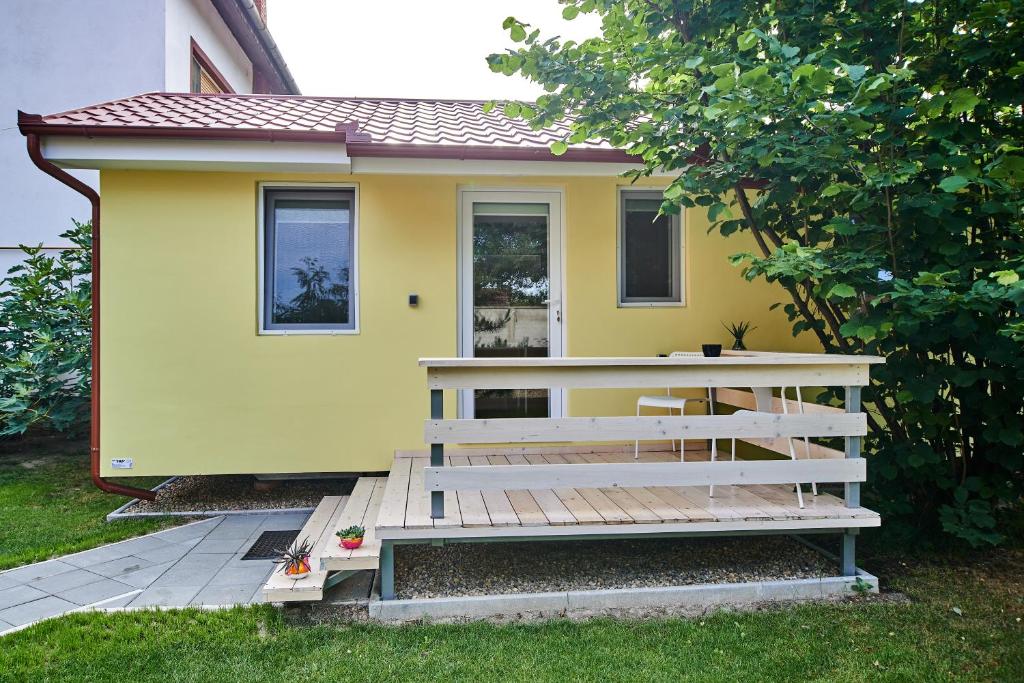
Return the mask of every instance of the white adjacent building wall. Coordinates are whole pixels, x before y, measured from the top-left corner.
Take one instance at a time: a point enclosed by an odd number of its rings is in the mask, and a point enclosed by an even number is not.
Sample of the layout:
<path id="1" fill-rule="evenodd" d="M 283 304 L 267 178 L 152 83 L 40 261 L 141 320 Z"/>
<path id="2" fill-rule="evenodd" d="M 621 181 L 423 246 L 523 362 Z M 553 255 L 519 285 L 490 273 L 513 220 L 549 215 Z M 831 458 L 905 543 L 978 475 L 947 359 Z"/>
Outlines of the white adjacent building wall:
<path id="1" fill-rule="evenodd" d="M 42 115 L 151 91 L 189 92 L 191 71 L 191 38 L 196 41 L 237 92 L 249 93 L 252 87 L 252 66 L 210 2 L 203 0 L 0 0 L 0 176 L 0 278 L 22 257 L 18 244 L 43 245 L 54 249 L 69 246 L 57 236 L 72 226 L 72 219 L 87 221 L 91 210 L 84 198 L 38 170 L 28 158 L 24 138 L 16 127 L 17 109 Z M 75 175 L 97 188 L 98 173 L 90 171 L 74 171 Z"/>

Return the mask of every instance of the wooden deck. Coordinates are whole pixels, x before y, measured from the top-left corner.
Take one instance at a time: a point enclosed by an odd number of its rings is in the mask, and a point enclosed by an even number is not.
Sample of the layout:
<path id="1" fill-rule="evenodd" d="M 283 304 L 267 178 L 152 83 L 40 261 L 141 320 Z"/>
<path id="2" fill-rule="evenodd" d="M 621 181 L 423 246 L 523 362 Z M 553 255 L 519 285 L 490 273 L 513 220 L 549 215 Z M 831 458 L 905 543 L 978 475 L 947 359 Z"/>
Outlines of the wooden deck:
<path id="1" fill-rule="evenodd" d="M 706 486 L 665 486 L 510 490 L 470 490 L 444 491 L 445 517 L 431 520 L 430 492 L 425 489 L 424 470 L 430 464 L 427 452 L 398 452 L 383 492 L 377 523 L 377 538 L 386 540 L 447 538 L 662 534 L 667 533 L 728 533 L 842 529 L 880 525 L 880 515 L 862 507 L 847 507 L 843 500 L 824 492 L 814 498 L 805 484 L 805 509 L 799 509 L 793 485 L 770 485 L 716 486 L 713 498 Z M 573 453 L 571 448 L 533 449 L 452 449 L 445 454 L 445 464 L 453 466 L 496 465 L 595 464 L 634 462 L 632 450 L 593 448 Z M 678 462 L 679 454 L 665 451 L 642 451 L 638 462 Z M 709 461 L 708 451 L 686 450 L 686 462 Z"/>

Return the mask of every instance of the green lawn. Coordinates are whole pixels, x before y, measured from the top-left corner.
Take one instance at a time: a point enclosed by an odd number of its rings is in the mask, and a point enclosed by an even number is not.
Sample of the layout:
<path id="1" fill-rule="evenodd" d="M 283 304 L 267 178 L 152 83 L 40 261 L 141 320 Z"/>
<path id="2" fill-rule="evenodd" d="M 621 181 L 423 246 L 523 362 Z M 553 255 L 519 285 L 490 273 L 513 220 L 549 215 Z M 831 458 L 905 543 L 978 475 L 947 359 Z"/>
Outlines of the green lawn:
<path id="1" fill-rule="evenodd" d="M 105 515 L 129 499 L 100 492 L 91 482 L 87 446 L 53 442 L 0 454 L 0 570 L 11 567 L 93 547 L 145 533 L 176 523 L 168 519 L 104 521 Z M 132 485 L 149 488 L 158 483 L 160 479 L 142 478 L 131 480 Z"/>
<path id="2" fill-rule="evenodd" d="M 905 567 L 898 562 L 875 570 L 894 577 L 893 588 L 904 592 L 910 601 L 864 600 L 743 614 L 722 613 L 695 620 L 555 622 L 530 625 L 411 626 L 399 628 L 378 626 L 304 627 L 285 624 L 276 610 L 265 606 L 221 612 L 188 611 L 77 615 L 45 623 L 4 638 L 0 650 L 0 680 L 179 681 L 218 680 L 234 681 L 435 680 L 559 681 L 568 680 L 705 681 L 1024 680 L 1024 552 L 1000 551 L 984 562 Z"/>

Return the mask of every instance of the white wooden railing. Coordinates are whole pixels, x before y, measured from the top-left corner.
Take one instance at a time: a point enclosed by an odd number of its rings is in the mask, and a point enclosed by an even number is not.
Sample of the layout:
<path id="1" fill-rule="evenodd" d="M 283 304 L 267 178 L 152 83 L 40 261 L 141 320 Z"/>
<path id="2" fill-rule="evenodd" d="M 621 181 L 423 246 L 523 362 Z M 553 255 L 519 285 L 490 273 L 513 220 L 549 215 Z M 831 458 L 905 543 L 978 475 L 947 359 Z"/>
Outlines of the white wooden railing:
<path id="1" fill-rule="evenodd" d="M 623 358 L 421 358 L 420 365 L 426 368 L 431 396 L 431 418 L 425 423 L 425 441 L 431 445 L 431 466 L 425 469 L 425 488 L 431 492 L 432 517 L 444 517 L 443 491 L 458 490 L 667 486 L 844 482 L 846 505 L 859 508 L 859 484 L 867 479 L 865 462 L 860 456 L 860 438 L 866 434 L 866 417 L 860 410 L 860 388 L 868 383 L 870 364 L 885 362 L 880 357 L 777 353 L 730 353 L 718 358 L 691 357 Z M 788 414 L 764 411 L 741 415 L 711 415 L 489 419 L 443 419 L 443 390 L 588 388 L 665 388 L 712 388 L 717 402 L 747 409 L 755 408 L 753 389 L 764 397 L 766 389 L 785 387 L 845 387 L 845 408 L 804 403 L 801 415 L 793 401 L 787 401 Z M 445 444 L 586 442 L 687 439 L 735 439 L 744 440 L 780 453 L 789 453 L 789 438 L 801 438 L 800 459 L 719 462 L 444 466 Z M 804 452 L 803 438 L 845 437 L 845 450 L 840 451 L 811 443 Z M 775 408 L 781 410 L 783 398 L 774 397 Z"/>

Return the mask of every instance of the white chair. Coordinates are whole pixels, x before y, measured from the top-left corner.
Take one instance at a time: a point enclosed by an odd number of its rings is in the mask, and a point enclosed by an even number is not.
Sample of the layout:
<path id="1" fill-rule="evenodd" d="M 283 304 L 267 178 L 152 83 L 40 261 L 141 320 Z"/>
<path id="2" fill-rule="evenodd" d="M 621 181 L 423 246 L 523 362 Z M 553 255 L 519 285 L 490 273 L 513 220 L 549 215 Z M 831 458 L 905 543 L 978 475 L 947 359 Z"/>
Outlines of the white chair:
<path id="1" fill-rule="evenodd" d="M 759 412 L 774 413 L 773 398 L 770 388 L 757 387 L 751 389 L 755 397 L 755 410 L 736 410 L 733 415 L 753 415 Z M 782 410 L 782 414 L 789 414 L 789 408 L 786 395 L 787 387 L 781 387 L 780 391 Z M 800 387 L 796 385 L 795 390 L 798 413 L 805 414 Z M 799 508 L 803 509 L 805 506 L 802 493 L 802 488 L 800 482 L 795 484 Z M 793 437 L 787 438 L 791 460 L 798 460 L 793 442 Z M 734 462 L 736 458 L 736 438 L 731 438 L 731 458 Z M 803 436 L 806 457 L 810 459 L 810 450 L 809 437 Z M 811 482 L 813 496 L 818 496 L 816 483 Z M 713 497 L 714 485 L 709 486 L 709 497 Z M 714 462 L 716 453 L 712 452 L 712 460 Z"/>
<path id="2" fill-rule="evenodd" d="M 709 407 L 709 414 L 714 414 L 714 409 L 711 397 L 711 389 L 708 388 L 708 398 L 688 398 L 671 396 L 671 388 L 667 388 L 665 396 L 657 395 L 643 395 L 638 398 L 636 414 L 639 418 L 642 407 L 658 408 L 667 409 L 669 415 L 673 415 L 673 410 L 678 409 L 680 416 L 684 414 L 687 402 L 696 403 L 707 403 Z M 704 357 L 702 352 L 672 352 L 669 357 Z M 680 458 L 683 462 L 685 458 L 685 444 L 680 440 Z M 638 460 L 639 450 L 639 440 L 636 440 L 634 458 Z M 713 455 L 718 447 L 712 439 L 712 447 Z M 676 439 L 671 439 L 671 446 L 674 453 Z"/>

